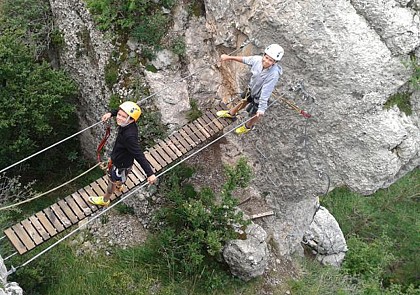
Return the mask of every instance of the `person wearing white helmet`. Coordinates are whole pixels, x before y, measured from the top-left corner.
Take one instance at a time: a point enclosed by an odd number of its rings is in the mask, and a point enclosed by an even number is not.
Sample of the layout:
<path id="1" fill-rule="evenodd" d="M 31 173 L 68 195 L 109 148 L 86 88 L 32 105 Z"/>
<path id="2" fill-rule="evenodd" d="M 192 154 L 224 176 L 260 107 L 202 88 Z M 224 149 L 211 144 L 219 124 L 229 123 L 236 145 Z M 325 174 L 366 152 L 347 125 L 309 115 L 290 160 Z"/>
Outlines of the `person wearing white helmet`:
<path id="1" fill-rule="evenodd" d="M 230 60 L 243 63 L 250 66 L 252 75 L 249 82 L 248 87 L 241 95 L 242 99 L 238 104 L 229 110 L 224 110 L 217 112 L 217 117 L 230 118 L 234 119 L 238 112 L 247 106 L 247 111 L 252 118 L 245 124 L 235 130 L 236 134 L 242 134 L 246 133 L 252 129 L 255 123 L 257 123 L 264 114 L 268 106 L 268 101 L 282 73 L 282 69 L 278 62 L 282 59 L 284 52 L 283 48 L 277 44 L 272 44 L 265 48 L 263 56 L 231 56 L 224 54 L 221 55 L 221 61 L 230 61 Z"/>
<path id="2" fill-rule="evenodd" d="M 137 121 L 141 114 L 141 109 L 137 104 L 131 101 L 126 101 L 119 106 L 119 109 L 114 110 L 103 115 L 102 118 L 103 123 L 112 117 L 116 117 L 116 122 L 118 126 L 118 132 L 111 155 L 110 161 L 108 164 L 108 174 L 109 180 L 106 194 L 103 196 L 90 196 L 88 199 L 90 203 L 100 206 L 108 206 L 110 203 L 110 197 L 116 189 L 126 181 L 127 175 L 130 172 L 135 159 L 140 165 L 146 174 L 148 183 L 151 184 L 155 183 L 157 179 L 139 144 Z"/>

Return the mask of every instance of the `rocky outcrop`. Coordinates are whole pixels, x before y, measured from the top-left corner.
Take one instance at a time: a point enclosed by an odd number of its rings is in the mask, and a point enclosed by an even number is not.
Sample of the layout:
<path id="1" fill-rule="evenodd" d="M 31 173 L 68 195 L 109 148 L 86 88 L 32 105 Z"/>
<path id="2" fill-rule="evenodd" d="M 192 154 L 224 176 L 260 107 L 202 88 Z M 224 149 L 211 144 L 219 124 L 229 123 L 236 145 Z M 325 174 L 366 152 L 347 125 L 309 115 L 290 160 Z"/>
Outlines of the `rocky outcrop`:
<path id="1" fill-rule="evenodd" d="M 250 224 L 245 231 L 246 239 L 242 240 L 241 239 L 229 241 L 223 251 L 223 256 L 229 267 L 232 274 L 245 281 L 248 281 L 263 274 L 268 264 L 268 249 L 266 241 L 267 235 L 263 228 L 256 224 Z"/>
<path id="2" fill-rule="evenodd" d="M 5 265 L 2 257 L 0 255 L 0 295 L 23 295 L 23 291 L 21 287 L 15 282 L 7 282 L 7 278 L 8 274 L 7 269 Z"/>
<path id="3" fill-rule="evenodd" d="M 404 65 L 409 59 L 408 53 L 414 53 L 419 57 L 419 29 L 418 12 L 414 2 L 392 1 L 369 2 L 363 1 L 263 1 L 230 1 L 222 5 L 218 1 L 207 0 L 206 5 L 207 28 L 212 31 L 215 44 L 233 49 L 243 43 L 244 36 L 252 42 L 238 54 L 260 54 L 267 44 L 277 42 L 285 48 L 285 54 L 281 63 L 285 73 L 277 88 L 294 100 L 298 105 L 311 113 L 313 118 L 306 120 L 280 102 L 271 106 L 257 130 L 242 138 L 228 137 L 231 144 L 240 145 L 252 161 L 256 172 L 255 185 L 267 194 L 267 200 L 276 212 L 277 219 L 267 224 L 266 230 L 272 231 L 284 255 L 300 250 L 299 244 L 303 235 L 303 229 L 309 228 L 316 206 L 316 197 L 338 186 L 347 186 L 352 190 L 362 194 L 370 194 L 389 185 L 420 164 L 419 93 L 408 85 L 412 70 Z M 248 69 L 232 63 L 220 67 L 221 77 L 231 77 L 225 89 L 233 89 L 232 93 L 242 90 L 248 80 L 241 81 L 240 77 L 245 77 Z M 396 107 L 388 109 L 383 107 L 391 95 L 403 90 L 411 94 L 412 115 L 406 115 Z M 296 81 L 304 81 L 306 91 L 313 96 L 313 100 L 299 92 L 289 91 L 290 87 L 296 85 Z"/>
<path id="4" fill-rule="evenodd" d="M 63 36 L 65 44 L 60 53 L 60 60 L 62 68 L 66 70 L 79 86 L 80 91 L 78 109 L 78 113 L 80 129 L 85 128 L 99 121 L 102 115 L 108 108 L 110 93 L 106 86 L 104 77 L 105 67 L 108 62 L 113 46 L 94 25 L 93 21 L 84 1 L 74 0 L 65 1 L 55 0 L 50 0 L 50 4 L 55 22 Z M 95 159 L 96 148 L 102 134 L 103 130 L 98 127 L 90 130 L 81 134 L 80 137 L 86 156 L 91 159 Z"/>
<path id="5" fill-rule="evenodd" d="M 317 260 L 324 264 L 339 267 L 343 261 L 347 251 L 347 247 L 345 239 L 339 225 L 335 219 L 326 208 L 320 206 L 316 213 L 312 222 L 309 228 L 304 234 L 303 241 L 313 252 Z"/>

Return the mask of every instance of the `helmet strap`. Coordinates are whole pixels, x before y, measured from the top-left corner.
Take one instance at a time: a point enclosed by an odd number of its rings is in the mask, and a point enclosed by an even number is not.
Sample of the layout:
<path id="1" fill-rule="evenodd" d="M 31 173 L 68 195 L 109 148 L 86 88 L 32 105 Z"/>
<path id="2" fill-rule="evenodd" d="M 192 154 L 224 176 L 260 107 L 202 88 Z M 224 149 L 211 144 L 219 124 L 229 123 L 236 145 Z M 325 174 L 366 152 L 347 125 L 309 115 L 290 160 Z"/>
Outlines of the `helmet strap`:
<path id="1" fill-rule="evenodd" d="M 121 127 L 125 127 L 131 123 L 130 120 L 133 119 L 129 116 L 128 116 L 125 121 L 124 123 L 120 124 Z"/>

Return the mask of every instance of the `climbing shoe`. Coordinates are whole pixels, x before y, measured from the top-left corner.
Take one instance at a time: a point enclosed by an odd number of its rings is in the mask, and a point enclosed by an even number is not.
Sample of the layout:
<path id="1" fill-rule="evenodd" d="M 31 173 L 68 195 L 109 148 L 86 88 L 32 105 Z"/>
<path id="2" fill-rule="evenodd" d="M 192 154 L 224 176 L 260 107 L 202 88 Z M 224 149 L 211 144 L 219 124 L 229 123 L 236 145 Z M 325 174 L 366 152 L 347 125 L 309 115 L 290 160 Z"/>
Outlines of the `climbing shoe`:
<path id="1" fill-rule="evenodd" d="M 228 110 L 220 110 L 222 111 L 218 111 L 216 114 L 218 117 L 223 118 L 229 118 L 234 119 L 236 116 L 231 115 Z"/>
<path id="2" fill-rule="evenodd" d="M 110 204 L 110 200 L 106 201 L 104 201 L 104 197 L 102 196 L 98 196 L 96 197 L 90 196 L 88 199 L 89 202 L 94 205 L 103 206 L 108 206 Z"/>
<path id="3" fill-rule="evenodd" d="M 241 135 L 239 134 L 244 134 L 250 131 L 251 130 L 253 129 L 251 128 L 247 128 L 245 125 L 245 124 L 235 129 L 235 133 Z"/>

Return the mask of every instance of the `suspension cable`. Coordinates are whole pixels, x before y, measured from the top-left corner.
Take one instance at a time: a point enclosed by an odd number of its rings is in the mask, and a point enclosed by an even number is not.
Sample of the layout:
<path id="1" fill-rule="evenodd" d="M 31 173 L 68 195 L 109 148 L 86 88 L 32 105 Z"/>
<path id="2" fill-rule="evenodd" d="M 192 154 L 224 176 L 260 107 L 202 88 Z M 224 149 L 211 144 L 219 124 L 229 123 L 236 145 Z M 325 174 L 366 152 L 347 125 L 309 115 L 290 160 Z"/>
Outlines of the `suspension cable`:
<path id="1" fill-rule="evenodd" d="M 103 122 L 101 121 L 98 122 L 90 126 L 85 128 L 86 129 L 81 130 L 74 134 L 55 143 L 23 159 L 7 167 L 0 170 L 0 174 L 1 173 L 23 162 L 37 155 L 42 153 L 47 150 L 58 145 L 71 138 L 93 127 Z"/>
<path id="2" fill-rule="evenodd" d="M 98 163 L 96 164 L 87 170 L 77 176 L 62 184 L 45 192 L 44 192 L 33 197 L 17 203 L 3 207 L 0 207 L 0 211 L 10 208 L 15 207 L 20 205 L 34 200 L 39 198 L 56 190 L 70 183 L 84 175 L 88 173 L 100 165 L 102 163 Z"/>
<path id="3" fill-rule="evenodd" d="M 6 261 L 12 257 L 18 254 L 17 250 L 16 252 L 15 252 L 7 257 L 2 260 L 5 261 Z"/>
<path id="4" fill-rule="evenodd" d="M 255 117 L 255 115 L 248 119 L 237 126 L 236 126 L 227 132 L 218 137 L 206 145 L 202 147 L 193 153 L 175 164 L 164 171 L 156 175 L 157 178 L 161 177 L 161 176 L 170 171 L 179 165 L 192 157 L 232 132 L 239 126 L 242 126 Z M 13 273 L 17 270 L 25 266 L 31 262 L 47 252 L 80 230 L 83 227 L 79 227 L 74 230 L 63 237 L 25 262 L 17 267 L 13 267 L 9 270 L 7 274 L 9 275 Z M 86 225 L 90 223 L 127 198 L 147 185 L 147 182 L 136 188 L 109 206 L 87 221 L 84 225 Z M 270 107 L 273 103 L 268 106 Z"/>

